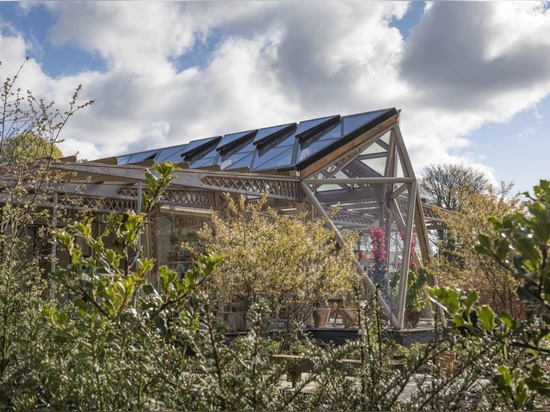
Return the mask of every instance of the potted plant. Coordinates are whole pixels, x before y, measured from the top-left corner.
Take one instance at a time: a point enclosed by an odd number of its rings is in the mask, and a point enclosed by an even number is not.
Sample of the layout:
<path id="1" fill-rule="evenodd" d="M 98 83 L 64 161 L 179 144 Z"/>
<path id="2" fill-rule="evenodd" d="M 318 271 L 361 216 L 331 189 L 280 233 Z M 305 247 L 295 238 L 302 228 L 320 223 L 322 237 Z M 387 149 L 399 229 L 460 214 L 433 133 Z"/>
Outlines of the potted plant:
<path id="1" fill-rule="evenodd" d="M 405 324 L 410 327 L 415 328 L 418 326 L 422 311 L 426 308 L 427 302 L 423 290 L 426 280 L 426 272 L 422 269 L 416 269 L 414 265 L 410 265 L 408 273 L 406 297 L 405 302 Z M 398 298 L 400 271 L 398 270 L 392 272 L 392 278 L 390 282 L 395 302 Z"/>
<path id="2" fill-rule="evenodd" d="M 331 310 L 326 299 L 320 299 L 317 303 L 312 311 L 312 315 L 315 328 L 319 328 L 326 327 L 330 318 Z"/>
<path id="3" fill-rule="evenodd" d="M 344 297 L 343 302 L 343 307 L 339 309 L 339 313 L 341 316 L 343 325 L 348 328 L 357 326 L 359 315 L 358 296 L 357 291 L 352 292 L 354 293 L 349 293 Z"/>
<path id="4" fill-rule="evenodd" d="M 419 322 L 422 311 L 426 308 L 427 302 L 423 290 L 426 280 L 426 275 L 424 270 L 420 268 L 416 270 L 412 265 L 409 269 L 407 284 L 407 294 L 405 304 L 405 323 L 412 328 L 416 328 Z"/>

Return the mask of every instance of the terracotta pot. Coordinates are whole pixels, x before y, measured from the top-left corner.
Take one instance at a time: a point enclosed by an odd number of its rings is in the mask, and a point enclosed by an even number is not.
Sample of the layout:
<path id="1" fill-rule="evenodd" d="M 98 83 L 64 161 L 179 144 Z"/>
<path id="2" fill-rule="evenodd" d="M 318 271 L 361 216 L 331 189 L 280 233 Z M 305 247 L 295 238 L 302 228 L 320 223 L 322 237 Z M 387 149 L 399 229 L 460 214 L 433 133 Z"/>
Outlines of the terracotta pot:
<path id="1" fill-rule="evenodd" d="M 330 308 L 316 308 L 318 309 L 314 309 L 312 314 L 315 328 L 319 328 L 326 327 L 330 316 L 331 310 Z"/>
<path id="2" fill-rule="evenodd" d="M 405 314 L 405 322 L 406 326 L 413 328 L 417 327 L 420 320 L 421 315 L 422 311 L 406 311 Z"/>
<path id="3" fill-rule="evenodd" d="M 341 316 L 344 327 L 354 327 L 357 325 L 358 317 L 359 313 L 357 308 L 342 308 L 338 310 Z"/>

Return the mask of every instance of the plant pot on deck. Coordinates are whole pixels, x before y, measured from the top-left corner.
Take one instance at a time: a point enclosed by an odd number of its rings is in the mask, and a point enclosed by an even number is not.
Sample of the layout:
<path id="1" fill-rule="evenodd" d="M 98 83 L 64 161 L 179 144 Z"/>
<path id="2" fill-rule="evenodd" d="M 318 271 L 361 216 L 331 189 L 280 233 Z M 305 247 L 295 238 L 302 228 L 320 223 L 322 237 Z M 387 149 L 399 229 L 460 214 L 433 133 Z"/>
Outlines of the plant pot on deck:
<path id="1" fill-rule="evenodd" d="M 331 310 L 331 308 L 315 308 L 317 309 L 313 309 L 312 316 L 313 314 L 313 319 L 315 328 L 319 328 L 326 327 L 330 316 Z"/>
<path id="2" fill-rule="evenodd" d="M 340 315 L 341 316 L 344 327 L 348 328 L 357 326 L 358 318 L 359 313 L 358 308 L 342 308 L 338 310 Z"/>
<path id="3" fill-rule="evenodd" d="M 405 313 L 405 323 L 406 327 L 415 328 L 417 328 L 418 325 L 421 317 L 422 311 L 418 310 L 415 310 L 411 311 L 407 310 Z"/>

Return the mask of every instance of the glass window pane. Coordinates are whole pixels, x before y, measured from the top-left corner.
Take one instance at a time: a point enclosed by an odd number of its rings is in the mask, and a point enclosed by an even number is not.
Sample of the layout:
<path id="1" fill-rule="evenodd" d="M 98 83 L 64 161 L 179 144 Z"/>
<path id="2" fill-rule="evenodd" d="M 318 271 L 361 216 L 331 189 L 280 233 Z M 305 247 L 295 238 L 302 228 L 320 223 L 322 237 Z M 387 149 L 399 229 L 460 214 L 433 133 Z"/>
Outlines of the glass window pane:
<path id="1" fill-rule="evenodd" d="M 251 165 L 254 157 L 254 153 L 249 153 L 249 154 L 243 157 L 238 160 L 234 160 L 234 158 L 227 159 L 227 160 L 222 162 L 221 164 L 221 168 L 225 170 L 229 170 L 239 168 L 247 167 L 251 168 Z"/>
<path id="2" fill-rule="evenodd" d="M 197 152 L 220 140 L 222 136 L 215 136 L 217 137 L 212 137 L 193 141 L 189 142 L 185 149 L 183 150 L 182 155 L 191 155 L 195 152 Z M 215 149 L 215 146 L 212 148 Z"/>
<path id="3" fill-rule="evenodd" d="M 348 134 L 351 132 L 375 119 L 381 115 L 387 112 L 389 110 L 381 110 L 360 114 L 348 116 L 342 118 L 344 127 L 344 134 Z"/>
<path id="4" fill-rule="evenodd" d="M 217 146 L 217 151 L 233 149 L 234 146 L 240 146 L 243 140 L 250 138 L 251 140 L 256 133 L 256 131 L 248 131 L 246 132 L 236 133 L 223 136 Z"/>
<path id="5" fill-rule="evenodd" d="M 296 123 L 290 123 L 288 124 L 259 129 L 254 139 L 254 144 L 261 144 L 268 141 L 273 138 L 274 138 L 279 134 L 296 128 Z"/>
<path id="6" fill-rule="evenodd" d="M 166 148 L 161 150 L 156 159 L 157 162 L 171 161 L 172 162 L 181 162 L 183 159 L 181 154 L 185 148 L 186 148 L 187 144 Z"/>
<path id="7" fill-rule="evenodd" d="M 307 158 L 322 149 L 339 140 L 335 139 L 326 140 L 317 140 L 301 142 L 298 147 L 297 161 L 301 161 Z"/>
<path id="8" fill-rule="evenodd" d="M 146 160 L 154 159 L 156 155 L 158 152 L 158 150 L 151 150 L 149 151 L 132 154 L 130 160 L 129 158 L 128 163 L 133 163 L 140 162 Z"/>
<path id="9" fill-rule="evenodd" d="M 293 149 L 292 147 L 288 147 L 275 157 L 271 157 L 267 158 L 265 162 L 261 162 L 262 159 L 258 159 L 256 156 L 252 170 L 255 171 L 263 170 L 272 169 L 280 167 L 287 167 L 292 165 L 292 159 Z"/>
<path id="10" fill-rule="evenodd" d="M 198 159 L 192 160 L 190 162 L 190 167 L 193 168 L 197 168 L 215 165 L 216 164 L 218 164 L 215 162 L 216 158 L 214 155 L 214 157 L 210 156 L 211 157 L 206 157 Z"/>
<path id="11" fill-rule="evenodd" d="M 296 131 L 296 136 L 299 138 L 306 138 L 311 137 L 318 133 L 322 132 L 322 130 L 328 128 L 332 124 L 339 121 L 340 116 L 330 116 L 327 117 L 305 121 L 301 121 Z"/>

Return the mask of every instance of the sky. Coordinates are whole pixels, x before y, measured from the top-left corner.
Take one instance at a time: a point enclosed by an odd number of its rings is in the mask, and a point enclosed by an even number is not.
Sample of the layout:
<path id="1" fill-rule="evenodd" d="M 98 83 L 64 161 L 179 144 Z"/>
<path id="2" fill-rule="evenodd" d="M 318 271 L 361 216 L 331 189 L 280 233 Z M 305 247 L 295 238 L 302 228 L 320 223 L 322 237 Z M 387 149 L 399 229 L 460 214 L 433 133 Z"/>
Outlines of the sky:
<path id="1" fill-rule="evenodd" d="M 542 179 L 550 179 L 550 3 L 537 1 L 474 2 L 464 1 L 234 1 L 152 2 L 140 1 L 0 2 L 0 80 L 14 74 L 26 56 L 30 57 L 19 78 L 20 86 L 64 109 L 77 86 L 81 83 L 80 101 L 94 100 L 94 104 L 75 115 L 63 131 L 62 154 L 90 160 L 183 143 L 202 138 L 338 114 L 345 115 L 393 107 L 401 111 L 400 126 L 415 172 L 420 176 L 424 166 L 445 163 L 461 163 L 485 171 L 493 183 L 514 182 L 514 191 L 528 191 Z"/>

